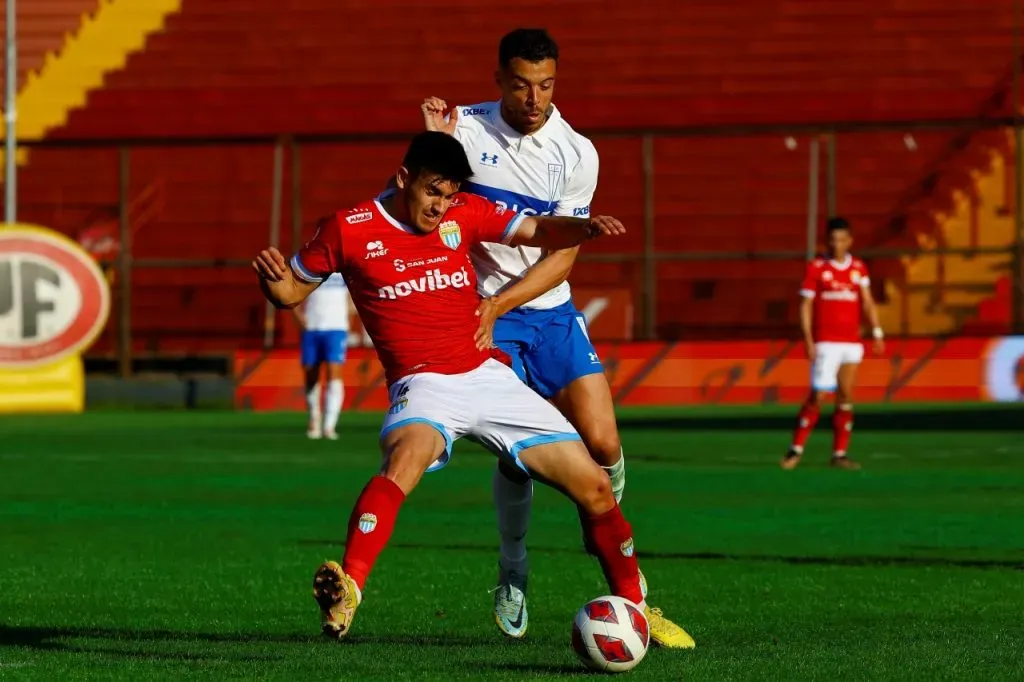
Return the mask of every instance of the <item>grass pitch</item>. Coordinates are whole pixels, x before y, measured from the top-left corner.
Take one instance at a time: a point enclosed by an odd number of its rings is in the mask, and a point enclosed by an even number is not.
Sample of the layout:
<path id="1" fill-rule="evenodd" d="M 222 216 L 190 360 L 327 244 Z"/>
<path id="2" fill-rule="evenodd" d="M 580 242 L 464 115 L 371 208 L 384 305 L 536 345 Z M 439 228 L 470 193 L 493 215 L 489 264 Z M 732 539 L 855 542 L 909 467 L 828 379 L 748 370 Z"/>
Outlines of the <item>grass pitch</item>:
<path id="1" fill-rule="evenodd" d="M 494 459 L 469 443 L 458 443 L 451 466 L 426 478 L 404 507 L 391 545 L 378 561 L 350 639 L 340 644 L 321 639 L 309 582 L 320 560 L 340 556 L 347 517 L 356 495 L 377 466 L 377 415 L 344 415 L 341 442 L 307 442 L 301 414 L 119 413 L 0 419 L 0 679 L 190 678 L 531 680 L 585 677 L 568 644 L 572 615 L 585 601 L 606 592 L 596 561 L 582 553 L 576 513 L 564 499 L 547 489 L 538 490 L 531 533 L 530 632 L 523 642 L 504 641 L 490 618 L 497 546 L 489 484 Z M 691 653 L 653 649 L 631 677 L 652 680 L 1024 679 L 1024 409 L 977 407 L 860 409 L 851 453 L 866 464 L 862 472 L 832 471 L 826 464 L 832 434 L 820 427 L 800 470 L 783 473 L 776 464 L 787 443 L 793 409 L 713 409 L 628 412 L 621 419 L 628 474 L 624 505 L 652 591 L 650 602 L 687 627 L 699 644 Z"/>

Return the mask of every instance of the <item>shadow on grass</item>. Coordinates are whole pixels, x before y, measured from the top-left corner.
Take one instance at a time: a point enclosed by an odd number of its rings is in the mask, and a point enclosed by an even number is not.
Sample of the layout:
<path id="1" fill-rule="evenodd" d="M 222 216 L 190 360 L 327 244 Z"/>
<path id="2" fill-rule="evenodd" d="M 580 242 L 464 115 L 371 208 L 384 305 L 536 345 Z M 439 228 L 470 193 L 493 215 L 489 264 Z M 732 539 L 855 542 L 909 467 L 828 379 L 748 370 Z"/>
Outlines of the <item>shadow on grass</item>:
<path id="1" fill-rule="evenodd" d="M 331 644 L 330 640 L 316 634 L 294 634 L 272 635 L 253 633 L 213 633 L 167 630 L 141 630 L 95 627 L 49 627 L 0 625 L 0 646 L 25 647 L 41 650 L 94 653 L 135 658 L 194 660 L 276 660 L 280 657 L 246 653 L 230 654 L 208 654 L 137 651 L 132 649 L 120 650 L 109 648 L 117 645 L 144 642 L 202 642 L 220 644 L 254 644 L 267 643 L 290 644 Z M 344 645 L 374 644 L 381 645 L 404 645 L 420 647 L 465 647 L 470 648 L 492 643 L 491 638 L 452 635 L 406 634 L 387 635 L 355 635 L 343 641 Z M 91 647 L 69 640 L 104 640 L 103 645 Z"/>
<path id="2" fill-rule="evenodd" d="M 130 648 L 116 649 L 117 644 L 128 644 L 142 642 L 206 642 L 235 644 L 268 642 L 307 643 L 316 640 L 314 636 L 304 635 L 274 636 L 238 633 L 202 633 L 166 630 L 138 630 L 92 627 L 45 627 L 0 625 L 0 646 L 26 647 L 43 651 L 98 654 L 125 658 L 186 661 L 193 660 L 213 661 L 266 660 L 278 660 L 280 657 L 249 653 L 215 653 L 142 651 Z M 102 644 L 93 646 L 69 640 L 104 640 Z"/>
<path id="3" fill-rule="evenodd" d="M 638 552 L 638 558 L 645 560 L 676 560 L 780 563 L 796 565 L 851 566 L 901 566 L 917 568 L 926 567 L 979 569 L 1007 569 L 1024 571 L 1024 548 L 1014 551 L 1022 553 L 1021 559 L 998 559 L 900 555 L 863 555 L 801 556 L 754 554 L 738 554 L 711 552 L 672 552 L 650 551 Z M 388 546 L 399 549 L 494 553 L 495 549 L 492 545 L 449 544 L 426 544 L 393 542 Z M 550 554 L 581 554 L 584 550 L 565 547 L 531 546 L 531 551 Z M 296 543 L 303 546 L 319 546 L 339 548 L 345 543 L 333 540 L 301 539 Z"/>
<path id="4" fill-rule="evenodd" d="M 958 409 L 954 407 L 940 407 L 924 409 L 897 410 L 889 412 L 865 411 L 857 414 L 856 427 L 857 431 L 977 431 L 1024 432 L 1024 410 L 1018 405 L 993 405 L 989 407 L 974 409 Z M 694 431 L 783 430 L 792 428 L 798 409 L 794 406 L 791 414 L 760 414 L 741 411 L 733 415 L 696 413 L 692 415 L 650 416 L 622 416 L 618 422 L 620 430 L 690 430 Z M 830 408 L 825 407 L 824 412 L 828 415 Z"/>

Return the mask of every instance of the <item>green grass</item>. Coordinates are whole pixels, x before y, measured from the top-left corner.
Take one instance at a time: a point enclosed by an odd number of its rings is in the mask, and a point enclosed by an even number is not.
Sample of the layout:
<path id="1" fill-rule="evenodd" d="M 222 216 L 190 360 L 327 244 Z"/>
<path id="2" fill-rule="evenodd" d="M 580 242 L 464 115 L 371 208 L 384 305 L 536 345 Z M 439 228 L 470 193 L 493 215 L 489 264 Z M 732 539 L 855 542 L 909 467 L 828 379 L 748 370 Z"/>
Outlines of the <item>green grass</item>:
<path id="1" fill-rule="evenodd" d="M 305 441 L 302 415 L 110 412 L 73 416 L 0 419 L 0 679 L 134 678 L 415 679 L 557 679 L 584 676 L 568 645 L 571 616 L 584 601 L 606 592 L 596 562 L 581 551 L 575 513 L 567 502 L 547 489 L 538 491 L 532 528 L 531 627 L 525 642 L 504 642 L 490 617 L 497 538 L 490 495 L 491 456 L 461 442 L 449 468 L 427 477 L 403 510 L 396 533 L 371 579 L 350 642 L 321 641 L 309 581 L 320 560 L 339 555 L 350 505 L 376 466 L 376 415 L 345 415 L 340 443 Z M 825 465 L 830 435 L 820 428 L 800 470 L 782 473 L 775 464 L 787 441 L 792 408 L 629 411 L 621 420 L 629 471 L 624 509 L 633 524 L 641 561 L 652 587 L 651 602 L 685 625 L 699 642 L 695 652 L 653 650 L 631 677 L 654 680 L 1023 679 L 1024 668 L 1024 410 L 978 406 L 941 410 L 910 407 L 860 411 L 853 451 L 865 464 L 864 472 L 834 472 Z"/>

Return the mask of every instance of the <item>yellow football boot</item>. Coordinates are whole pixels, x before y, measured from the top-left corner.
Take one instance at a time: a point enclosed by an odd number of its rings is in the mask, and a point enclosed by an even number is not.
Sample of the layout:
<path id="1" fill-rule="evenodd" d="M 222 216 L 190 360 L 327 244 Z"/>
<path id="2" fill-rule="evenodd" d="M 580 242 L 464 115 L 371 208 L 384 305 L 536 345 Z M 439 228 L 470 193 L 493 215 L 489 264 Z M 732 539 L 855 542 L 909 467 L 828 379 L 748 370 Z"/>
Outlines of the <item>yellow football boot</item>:
<path id="1" fill-rule="evenodd" d="M 665 648 L 671 648 L 690 649 L 695 648 L 695 641 L 685 630 L 664 616 L 662 610 L 658 608 L 652 608 L 648 606 L 645 611 L 650 628 L 651 638 L 654 643 Z M 641 591 L 646 601 L 648 591 L 648 585 L 645 577 L 641 571 L 639 575 Z"/>
<path id="2" fill-rule="evenodd" d="M 340 639 L 348 633 L 360 601 L 360 591 L 354 580 L 345 574 L 341 566 L 335 561 L 325 561 L 315 573 L 313 587 L 313 595 L 321 610 L 321 628 L 324 635 L 331 638 Z"/>

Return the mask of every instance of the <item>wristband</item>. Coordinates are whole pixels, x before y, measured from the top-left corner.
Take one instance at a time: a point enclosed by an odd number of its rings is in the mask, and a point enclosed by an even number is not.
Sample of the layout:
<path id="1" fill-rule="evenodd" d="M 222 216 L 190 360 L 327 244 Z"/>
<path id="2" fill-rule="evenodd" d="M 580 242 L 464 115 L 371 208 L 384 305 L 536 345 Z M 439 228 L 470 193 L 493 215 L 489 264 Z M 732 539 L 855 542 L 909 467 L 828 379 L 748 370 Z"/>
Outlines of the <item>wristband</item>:
<path id="1" fill-rule="evenodd" d="M 874 339 L 879 340 L 884 339 L 884 330 L 880 327 L 874 327 L 872 331 L 872 335 Z"/>

